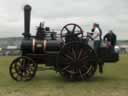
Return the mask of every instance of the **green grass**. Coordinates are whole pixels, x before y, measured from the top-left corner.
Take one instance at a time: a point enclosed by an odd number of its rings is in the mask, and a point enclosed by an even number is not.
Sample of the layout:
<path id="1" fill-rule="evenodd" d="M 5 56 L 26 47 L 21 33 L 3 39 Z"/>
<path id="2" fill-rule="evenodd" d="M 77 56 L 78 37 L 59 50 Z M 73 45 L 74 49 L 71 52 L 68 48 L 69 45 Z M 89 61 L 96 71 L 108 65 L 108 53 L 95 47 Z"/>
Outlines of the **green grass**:
<path id="1" fill-rule="evenodd" d="M 0 96 L 128 96 L 128 55 L 122 55 L 119 62 L 112 64 L 105 64 L 104 70 L 104 74 L 102 75 L 100 75 L 97 71 L 97 73 L 95 76 L 95 77 L 88 81 L 74 82 L 64 81 L 62 77 L 54 71 L 38 71 L 35 77 L 32 81 L 26 82 L 17 82 L 12 79 L 11 78 L 8 71 L 10 62 L 16 57 L 0 57 Z"/>

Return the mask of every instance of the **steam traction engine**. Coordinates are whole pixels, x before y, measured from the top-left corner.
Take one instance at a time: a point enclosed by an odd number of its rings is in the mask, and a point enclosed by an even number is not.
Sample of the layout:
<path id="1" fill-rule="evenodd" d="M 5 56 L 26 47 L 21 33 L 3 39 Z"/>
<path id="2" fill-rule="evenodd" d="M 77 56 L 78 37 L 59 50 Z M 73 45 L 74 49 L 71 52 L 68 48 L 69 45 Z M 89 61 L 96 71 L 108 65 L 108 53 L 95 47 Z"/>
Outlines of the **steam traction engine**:
<path id="1" fill-rule="evenodd" d="M 83 35 L 83 31 L 80 26 L 72 23 L 70 24 L 65 25 L 62 29 L 60 33 L 60 37 L 58 40 L 57 37 L 56 32 L 51 32 L 49 27 L 45 27 L 41 22 L 40 25 L 37 29 L 37 32 L 35 36 L 31 36 L 30 31 L 30 22 L 31 6 L 27 5 L 24 8 L 24 26 L 24 34 L 23 32 L 24 37 L 21 44 L 21 48 L 22 56 L 19 57 L 12 61 L 12 62 L 9 69 L 11 77 L 15 80 L 20 81 L 25 81 L 30 80 L 34 77 L 36 73 L 38 68 L 38 64 L 45 64 L 46 66 L 50 66 L 54 67 L 54 70 L 60 73 L 62 77 L 67 80 L 85 80 L 90 78 L 95 74 L 97 67 L 97 66 L 102 60 L 102 65 L 105 61 L 103 59 L 99 58 L 99 56 L 95 50 L 88 45 L 88 42 L 86 38 L 84 40 Z M 113 61 L 118 61 L 117 59 Z"/>

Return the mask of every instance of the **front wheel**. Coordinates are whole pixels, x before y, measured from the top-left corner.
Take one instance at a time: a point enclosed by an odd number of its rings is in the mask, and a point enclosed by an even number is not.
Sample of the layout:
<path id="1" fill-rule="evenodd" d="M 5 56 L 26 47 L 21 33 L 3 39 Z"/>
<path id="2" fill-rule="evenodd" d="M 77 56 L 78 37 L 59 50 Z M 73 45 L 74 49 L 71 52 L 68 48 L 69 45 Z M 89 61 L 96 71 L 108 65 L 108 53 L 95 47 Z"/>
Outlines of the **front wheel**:
<path id="1" fill-rule="evenodd" d="M 35 76 L 37 69 L 37 65 L 32 59 L 28 57 L 22 56 L 23 57 L 19 57 L 12 61 L 12 63 L 10 65 L 9 71 L 10 75 L 14 80 L 19 81 L 26 81 L 30 80 Z"/>

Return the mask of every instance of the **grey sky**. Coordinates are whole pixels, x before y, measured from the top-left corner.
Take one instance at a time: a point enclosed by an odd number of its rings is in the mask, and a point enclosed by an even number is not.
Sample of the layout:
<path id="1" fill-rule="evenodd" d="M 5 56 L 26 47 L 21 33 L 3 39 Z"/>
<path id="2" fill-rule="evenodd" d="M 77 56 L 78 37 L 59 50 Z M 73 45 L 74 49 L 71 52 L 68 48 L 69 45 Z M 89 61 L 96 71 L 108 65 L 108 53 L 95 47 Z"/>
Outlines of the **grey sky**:
<path id="1" fill-rule="evenodd" d="M 23 6 L 26 4 L 30 4 L 32 7 L 31 27 L 31 33 L 35 35 L 36 29 L 35 25 L 36 26 L 38 25 L 40 21 L 45 21 L 46 25 L 52 27 L 52 29 L 61 29 L 65 24 L 70 23 L 70 22 L 79 24 L 84 30 L 86 32 L 91 30 L 92 24 L 94 22 L 95 22 L 99 23 L 102 29 L 104 34 L 107 32 L 111 29 L 118 35 L 118 39 L 128 39 L 128 0 L 0 0 L 0 37 L 21 36 L 21 32 L 22 34 L 24 30 L 23 27 Z"/>

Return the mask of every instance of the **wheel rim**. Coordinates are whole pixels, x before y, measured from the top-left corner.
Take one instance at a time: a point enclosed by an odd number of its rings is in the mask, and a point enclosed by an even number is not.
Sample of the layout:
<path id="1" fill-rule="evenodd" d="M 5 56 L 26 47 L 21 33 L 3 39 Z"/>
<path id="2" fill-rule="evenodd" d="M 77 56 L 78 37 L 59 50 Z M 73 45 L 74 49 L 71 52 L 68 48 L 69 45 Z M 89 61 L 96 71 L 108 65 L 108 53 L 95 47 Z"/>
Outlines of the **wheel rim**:
<path id="1" fill-rule="evenodd" d="M 35 63 L 34 62 L 31 58 L 27 57 L 19 57 L 17 58 L 12 62 L 10 66 L 10 71 L 9 69 L 11 77 L 15 80 L 20 81 L 24 81 L 31 80 L 35 75 L 37 68 L 37 64 Z"/>

